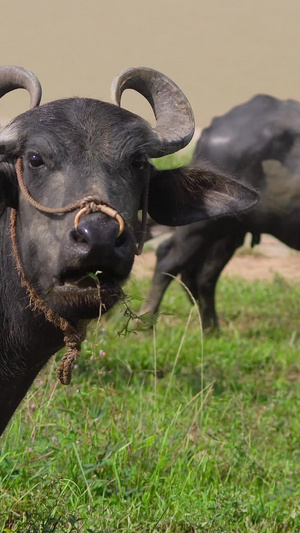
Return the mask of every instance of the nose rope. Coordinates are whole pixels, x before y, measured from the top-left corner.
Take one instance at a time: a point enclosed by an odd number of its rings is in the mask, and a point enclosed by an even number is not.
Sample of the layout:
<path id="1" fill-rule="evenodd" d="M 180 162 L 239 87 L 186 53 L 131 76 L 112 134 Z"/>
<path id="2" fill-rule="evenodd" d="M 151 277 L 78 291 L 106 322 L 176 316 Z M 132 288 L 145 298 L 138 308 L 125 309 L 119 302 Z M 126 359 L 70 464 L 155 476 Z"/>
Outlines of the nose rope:
<path id="1" fill-rule="evenodd" d="M 20 277 L 21 284 L 26 290 L 28 294 L 31 308 L 43 312 L 46 319 L 60 329 L 64 336 L 64 340 L 67 350 L 62 359 L 57 370 L 57 376 L 60 382 L 65 385 L 69 384 L 71 380 L 73 362 L 79 357 L 81 350 L 81 343 L 85 338 L 88 321 L 80 320 L 76 326 L 61 317 L 52 310 L 47 307 L 44 301 L 35 291 L 29 282 L 25 274 L 18 248 L 16 227 L 17 221 L 17 210 L 13 208 L 11 210 L 10 227 L 12 247 L 18 273 Z M 20 189 L 30 204 L 39 211 L 54 214 L 61 214 L 80 209 L 75 218 L 74 223 L 75 229 L 77 229 L 81 216 L 93 212 L 99 211 L 113 218 L 115 218 L 119 225 L 119 229 L 118 236 L 122 234 L 125 227 L 125 223 L 120 213 L 110 206 L 106 204 L 100 203 L 98 199 L 91 196 L 87 197 L 80 201 L 61 208 L 53 208 L 45 206 L 36 201 L 30 194 L 23 180 L 22 167 L 22 159 L 20 156 L 16 163 L 16 170 L 17 178 Z"/>

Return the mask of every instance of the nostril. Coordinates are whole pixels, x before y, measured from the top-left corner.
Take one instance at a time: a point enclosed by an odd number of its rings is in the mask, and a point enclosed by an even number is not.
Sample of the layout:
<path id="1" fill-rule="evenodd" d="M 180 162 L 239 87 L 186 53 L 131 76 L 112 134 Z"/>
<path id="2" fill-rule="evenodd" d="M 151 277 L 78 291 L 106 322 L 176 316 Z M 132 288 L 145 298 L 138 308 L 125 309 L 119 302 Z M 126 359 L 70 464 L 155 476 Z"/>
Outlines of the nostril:
<path id="1" fill-rule="evenodd" d="M 76 243 L 83 244 L 81 243 L 87 244 L 91 244 L 89 243 L 90 237 L 88 232 L 85 236 L 82 232 L 81 232 L 77 230 L 75 228 L 70 231 L 70 236 L 72 241 Z M 114 243 L 116 248 L 119 248 L 123 246 L 126 242 L 126 237 L 124 233 L 124 231 L 120 236 L 116 238 L 115 243 Z M 101 244 L 101 242 L 98 243 Z"/>
<path id="2" fill-rule="evenodd" d="M 125 234 L 124 236 L 124 232 L 116 239 L 115 243 L 115 247 L 117 248 L 120 247 L 125 243 L 126 239 Z"/>
<path id="3" fill-rule="evenodd" d="M 87 243 L 87 241 L 83 235 L 79 233 L 76 229 L 72 229 L 70 233 L 70 236 L 73 241 L 77 243 Z"/>

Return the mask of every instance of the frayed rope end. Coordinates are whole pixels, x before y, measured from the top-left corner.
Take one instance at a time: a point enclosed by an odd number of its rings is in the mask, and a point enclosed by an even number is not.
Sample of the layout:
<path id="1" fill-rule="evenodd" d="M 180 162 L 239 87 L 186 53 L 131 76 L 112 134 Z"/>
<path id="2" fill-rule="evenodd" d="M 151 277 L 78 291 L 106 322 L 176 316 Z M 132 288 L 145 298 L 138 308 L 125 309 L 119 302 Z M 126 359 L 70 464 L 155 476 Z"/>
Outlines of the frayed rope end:
<path id="1" fill-rule="evenodd" d="M 86 333 L 87 324 L 84 320 L 82 323 L 75 328 L 68 324 L 66 328 L 65 333 L 64 341 L 68 349 L 64 355 L 57 369 L 56 374 L 61 384 L 66 385 L 70 384 L 72 375 L 72 369 L 73 363 L 77 360 L 80 355 L 81 351 L 81 342 L 85 339 Z"/>
<path id="2" fill-rule="evenodd" d="M 74 349 L 70 348 L 63 357 L 56 372 L 57 377 L 61 384 L 65 385 L 69 385 L 71 381 L 72 375 L 72 368 L 73 364 L 77 359 L 80 355 L 81 349 Z"/>

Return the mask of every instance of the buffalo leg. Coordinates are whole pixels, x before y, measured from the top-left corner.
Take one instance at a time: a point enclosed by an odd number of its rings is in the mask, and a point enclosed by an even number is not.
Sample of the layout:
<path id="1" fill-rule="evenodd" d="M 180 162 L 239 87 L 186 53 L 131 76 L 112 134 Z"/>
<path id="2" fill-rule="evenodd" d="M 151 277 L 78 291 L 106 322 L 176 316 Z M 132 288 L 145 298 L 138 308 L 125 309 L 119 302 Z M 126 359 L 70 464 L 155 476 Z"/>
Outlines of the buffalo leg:
<path id="1" fill-rule="evenodd" d="M 199 267 L 196 273 L 196 279 L 193 284 L 197 286 L 193 291 L 193 295 L 197 294 L 197 298 L 201 312 L 203 329 L 213 329 L 219 327 L 215 301 L 215 296 L 216 284 L 223 269 L 226 265 L 233 255 L 237 247 L 241 245 L 244 239 L 244 235 L 237 238 L 236 234 L 218 240 L 213 243 L 207 251 L 203 263 Z M 183 273 L 183 279 L 185 277 Z"/>
<path id="2" fill-rule="evenodd" d="M 164 273 L 168 273 L 176 276 L 180 270 L 180 266 L 174 257 L 173 250 L 173 235 L 170 238 L 159 245 L 156 252 L 157 260 L 154 275 L 152 279 L 150 290 L 140 311 L 140 315 L 146 314 L 150 317 L 154 317 L 158 310 L 165 292 L 172 279 L 172 278 Z"/>
<path id="3" fill-rule="evenodd" d="M 189 266 L 195 262 L 195 257 L 203 247 L 203 256 L 204 254 L 203 240 L 197 229 L 196 224 L 186 227 L 177 229 L 173 235 L 165 241 L 159 245 L 156 252 L 157 260 L 155 271 L 152 281 L 150 290 L 146 298 L 145 302 L 140 311 L 140 314 L 146 314 L 152 318 L 157 313 L 164 294 L 172 279 L 167 273 L 175 276 L 188 269 Z"/>

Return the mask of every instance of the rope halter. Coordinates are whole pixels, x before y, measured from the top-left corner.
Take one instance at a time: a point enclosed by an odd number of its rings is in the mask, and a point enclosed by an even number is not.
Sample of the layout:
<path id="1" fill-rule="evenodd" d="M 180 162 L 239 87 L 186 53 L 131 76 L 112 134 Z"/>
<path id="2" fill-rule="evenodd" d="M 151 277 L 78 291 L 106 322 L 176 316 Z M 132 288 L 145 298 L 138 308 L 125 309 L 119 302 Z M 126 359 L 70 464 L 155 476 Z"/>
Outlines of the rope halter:
<path id="1" fill-rule="evenodd" d="M 70 384 L 71 378 L 72 366 L 75 360 L 79 357 L 81 349 L 81 343 L 84 339 L 86 335 L 86 329 L 88 321 L 81 320 L 76 327 L 71 323 L 57 314 L 47 307 L 43 299 L 37 294 L 25 275 L 18 248 L 16 227 L 17 221 L 17 209 L 11 208 L 11 236 L 13 251 L 18 271 L 21 281 L 21 285 L 25 287 L 29 297 L 31 307 L 43 312 L 46 319 L 57 327 L 63 332 L 65 344 L 68 348 L 61 361 L 57 370 L 57 376 L 61 383 L 65 385 Z M 77 231 L 77 229 L 82 215 L 98 211 L 116 219 L 119 225 L 118 237 L 124 232 L 125 226 L 124 220 L 120 213 L 112 207 L 99 201 L 98 199 L 91 196 L 87 197 L 80 201 L 61 208 L 53 208 L 42 205 L 33 198 L 29 192 L 23 180 L 22 165 L 22 159 L 20 156 L 16 163 L 16 170 L 17 178 L 20 189 L 29 203 L 38 210 L 42 212 L 54 214 L 61 214 L 73 211 L 79 209 L 74 220 L 74 226 Z"/>

